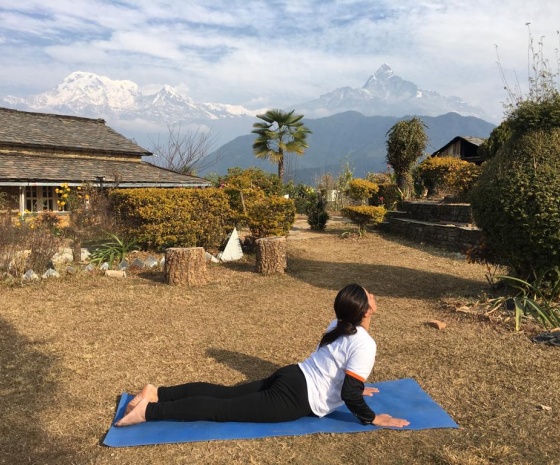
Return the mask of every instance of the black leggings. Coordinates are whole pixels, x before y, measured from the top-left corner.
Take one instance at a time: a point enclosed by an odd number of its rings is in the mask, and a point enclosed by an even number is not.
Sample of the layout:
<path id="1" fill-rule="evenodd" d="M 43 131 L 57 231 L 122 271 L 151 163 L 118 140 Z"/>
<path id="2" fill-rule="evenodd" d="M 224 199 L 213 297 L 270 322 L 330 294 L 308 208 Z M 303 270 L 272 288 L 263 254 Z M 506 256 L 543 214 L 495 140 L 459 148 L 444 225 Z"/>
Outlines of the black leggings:
<path id="1" fill-rule="evenodd" d="M 291 365 L 280 369 L 266 379 L 235 386 L 225 386 L 199 382 L 170 387 L 159 387 L 158 392 L 158 403 L 148 403 L 146 414 L 146 421 L 170 419 L 188 421 L 198 421 L 203 420 L 221 422 L 233 421 L 240 422 L 258 422 L 262 423 L 290 421 L 312 414 L 308 399 L 307 386 L 304 375 L 298 365 Z"/>

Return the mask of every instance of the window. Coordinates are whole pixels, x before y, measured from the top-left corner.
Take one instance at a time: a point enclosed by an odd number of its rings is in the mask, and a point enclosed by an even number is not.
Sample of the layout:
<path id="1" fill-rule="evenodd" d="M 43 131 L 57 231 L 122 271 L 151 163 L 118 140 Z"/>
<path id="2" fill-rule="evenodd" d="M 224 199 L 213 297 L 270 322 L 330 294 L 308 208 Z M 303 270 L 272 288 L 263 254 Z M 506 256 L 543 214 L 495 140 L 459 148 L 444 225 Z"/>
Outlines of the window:
<path id="1" fill-rule="evenodd" d="M 52 186 L 25 186 L 25 209 L 30 212 L 55 211 L 59 209 L 55 207 L 56 195 Z"/>

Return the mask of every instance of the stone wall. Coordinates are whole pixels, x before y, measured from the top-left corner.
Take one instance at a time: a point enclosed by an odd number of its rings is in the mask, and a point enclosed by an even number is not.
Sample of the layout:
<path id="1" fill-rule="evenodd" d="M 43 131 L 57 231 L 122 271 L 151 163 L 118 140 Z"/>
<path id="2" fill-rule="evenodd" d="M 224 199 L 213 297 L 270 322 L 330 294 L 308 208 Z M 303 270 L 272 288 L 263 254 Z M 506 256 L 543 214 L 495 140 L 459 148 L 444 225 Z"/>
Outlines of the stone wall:
<path id="1" fill-rule="evenodd" d="M 421 201 L 417 202 L 404 202 L 398 211 L 389 212 L 383 225 L 383 230 L 419 243 L 423 243 L 449 250 L 464 253 L 470 248 L 477 245 L 482 237 L 482 232 L 474 225 L 470 204 L 445 204 L 440 202 Z"/>
<path id="2" fill-rule="evenodd" d="M 482 236 L 482 232 L 477 228 L 424 222 L 399 218 L 393 218 L 385 229 L 390 233 L 395 234 L 418 243 L 424 243 L 443 248 L 449 250 L 464 253 L 470 248 L 478 244 Z"/>
<path id="3" fill-rule="evenodd" d="M 408 213 L 408 217 L 419 221 L 436 222 L 445 222 L 469 224 L 474 224 L 470 204 L 444 204 L 440 202 L 423 201 L 421 202 L 404 202 L 399 210 L 403 211 Z"/>

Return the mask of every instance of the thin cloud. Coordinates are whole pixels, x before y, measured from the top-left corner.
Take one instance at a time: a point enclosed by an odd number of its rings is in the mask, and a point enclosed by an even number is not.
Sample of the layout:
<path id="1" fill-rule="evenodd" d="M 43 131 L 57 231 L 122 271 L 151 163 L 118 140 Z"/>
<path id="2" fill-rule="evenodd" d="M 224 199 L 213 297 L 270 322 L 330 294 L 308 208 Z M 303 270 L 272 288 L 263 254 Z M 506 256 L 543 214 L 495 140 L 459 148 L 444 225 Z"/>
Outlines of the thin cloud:
<path id="1" fill-rule="evenodd" d="M 501 114 L 501 103 L 506 97 L 497 67 L 494 44 L 498 44 L 504 70 L 509 77 L 515 69 L 522 78 L 526 69 L 528 36 L 524 23 L 531 22 L 535 38 L 545 35 L 545 50 L 552 55 L 558 46 L 556 30 L 560 28 L 560 3 L 548 2 L 544 5 L 523 0 L 472 0 L 402 0 L 397 3 L 391 0 L 362 1 L 352 0 L 217 0 L 211 3 L 200 0 L 139 0 L 133 3 L 104 0 L 61 0 L 54 2 L 27 0 L 3 0 L 0 10 L 0 69 L 0 85 L 0 95 L 12 94 L 21 96 L 48 90 L 60 82 L 65 76 L 78 69 L 136 82 L 143 88 L 154 88 L 161 83 L 182 87 L 196 101 L 279 107 L 309 100 L 343 86 L 360 87 L 383 62 L 389 63 L 397 74 L 423 88 L 461 97 L 469 103 L 481 106 L 497 120 Z"/>

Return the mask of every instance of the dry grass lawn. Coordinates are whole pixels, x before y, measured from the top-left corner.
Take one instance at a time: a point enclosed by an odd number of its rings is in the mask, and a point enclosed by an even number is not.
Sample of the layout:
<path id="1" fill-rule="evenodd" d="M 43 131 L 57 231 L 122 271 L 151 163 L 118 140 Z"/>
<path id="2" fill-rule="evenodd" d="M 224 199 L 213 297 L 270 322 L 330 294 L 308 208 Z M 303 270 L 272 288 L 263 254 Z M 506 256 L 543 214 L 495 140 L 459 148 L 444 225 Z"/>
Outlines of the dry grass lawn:
<path id="1" fill-rule="evenodd" d="M 340 464 L 560 464 L 560 349 L 531 343 L 526 333 L 515 333 L 508 327 L 451 311 L 450 304 L 472 301 L 486 288 L 483 268 L 468 264 L 460 256 L 442 253 L 373 233 L 362 239 L 342 239 L 336 225 L 322 234 L 294 233 L 288 242 L 290 271 L 284 276 L 263 277 L 253 272 L 254 257 L 232 265 L 211 265 L 209 285 L 193 289 L 175 288 L 163 284 L 161 273 L 144 273 L 121 280 L 86 274 L 19 287 L 0 287 L 0 464 Z M 266 376 L 277 367 L 302 360 L 311 352 L 332 316 L 332 301 L 338 289 L 354 280 L 377 293 L 379 311 L 370 329 L 378 344 L 378 358 L 369 382 L 412 377 L 461 425 L 458 430 L 396 431 L 386 430 L 353 434 L 322 434 L 300 437 L 278 437 L 254 440 L 208 442 L 114 449 L 100 445 L 112 420 L 121 391 L 137 391 L 144 383 L 169 384 L 198 380 L 233 384 Z M 424 324 L 434 318 L 449 324 L 441 332 Z"/>

